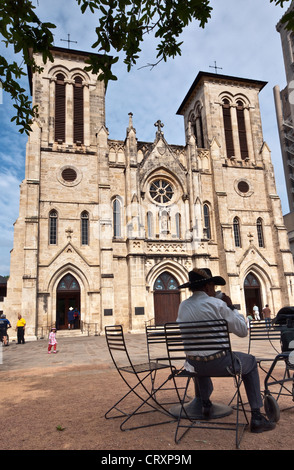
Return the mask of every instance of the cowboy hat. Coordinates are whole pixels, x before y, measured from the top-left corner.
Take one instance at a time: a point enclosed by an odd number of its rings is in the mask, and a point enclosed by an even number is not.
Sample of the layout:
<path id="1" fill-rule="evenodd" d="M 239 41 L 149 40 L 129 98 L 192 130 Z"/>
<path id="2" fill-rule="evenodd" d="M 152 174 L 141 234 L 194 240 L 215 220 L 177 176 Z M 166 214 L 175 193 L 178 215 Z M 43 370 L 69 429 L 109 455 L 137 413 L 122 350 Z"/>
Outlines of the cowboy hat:
<path id="1" fill-rule="evenodd" d="M 215 285 L 225 285 L 226 283 L 225 279 L 220 276 L 212 276 L 210 269 L 206 268 L 200 269 L 194 268 L 193 270 L 189 272 L 189 282 L 183 284 L 178 287 L 180 289 L 194 286 L 195 287 L 199 287 L 211 282 Z"/>

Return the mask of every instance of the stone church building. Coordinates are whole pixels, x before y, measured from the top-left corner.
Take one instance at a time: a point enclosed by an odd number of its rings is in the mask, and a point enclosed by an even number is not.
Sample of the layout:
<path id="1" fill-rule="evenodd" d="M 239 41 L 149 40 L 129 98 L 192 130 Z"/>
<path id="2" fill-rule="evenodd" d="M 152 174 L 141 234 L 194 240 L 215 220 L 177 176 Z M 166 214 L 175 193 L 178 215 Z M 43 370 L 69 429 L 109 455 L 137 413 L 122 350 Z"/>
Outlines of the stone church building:
<path id="1" fill-rule="evenodd" d="M 177 112 L 184 119 L 185 145 L 174 145 L 165 140 L 161 121 L 155 123 L 153 142 L 140 141 L 140 132 L 135 130 L 131 112 L 128 117 L 127 133 L 124 141 L 109 139 L 105 118 L 105 84 L 83 69 L 88 53 L 55 47 L 53 51 L 54 63 L 47 62 L 41 74 L 30 75 L 33 103 L 39 106 L 39 117 L 34 123 L 27 143 L 25 178 L 21 184 L 19 216 L 14 227 L 14 245 L 11 254 L 11 272 L 3 311 L 15 326 L 18 312 L 23 315 L 27 323 L 26 338 L 36 338 L 46 334 L 51 326 L 56 325 L 59 330 L 68 329 L 68 308 L 77 307 L 81 316 L 75 327 L 96 335 L 103 331 L 106 324 L 122 323 L 129 332 L 143 331 L 146 321 L 161 324 L 176 319 L 179 302 L 191 294 L 186 290 L 181 291 L 176 288 L 187 280 L 189 271 L 194 267 L 209 267 L 213 274 L 223 276 L 227 282 L 225 290 L 244 315 L 250 313 L 255 303 L 261 310 L 267 302 L 274 314 L 284 305 L 293 305 L 293 263 L 276 187 L 270 151 L 263 139 L 259 102 L 259 93 L 267 83 L 260 81 L 210 73 L 199 72 Z M 41 55 L 36 55 L 37 63 L 42 64 Z"/>

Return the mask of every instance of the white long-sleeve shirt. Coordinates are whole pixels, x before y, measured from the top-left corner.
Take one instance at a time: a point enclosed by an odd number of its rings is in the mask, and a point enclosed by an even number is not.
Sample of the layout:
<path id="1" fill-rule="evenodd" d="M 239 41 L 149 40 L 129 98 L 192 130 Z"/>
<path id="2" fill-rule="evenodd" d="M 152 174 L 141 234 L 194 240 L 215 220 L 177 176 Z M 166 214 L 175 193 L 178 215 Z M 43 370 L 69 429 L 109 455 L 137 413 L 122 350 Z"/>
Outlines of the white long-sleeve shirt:
<path id="1" fill-rule="evenodd" d="M 235 334 L 240 337 L 247 337 L 248 331 L 245 318 L 236 309 L 231 310 L 224 301 L 215 297 L 208 296 L 204 291 L 197 291 L 189 298 L 185 300 L 181 303 L 179 308 L 177 322 L 184 322 L 203 321 L 223 319 L 227 321 L 229 332 Z M 201 353 L 197 353 L 197 355 L 206 355 L 211 353 L 208 350 Z"/>

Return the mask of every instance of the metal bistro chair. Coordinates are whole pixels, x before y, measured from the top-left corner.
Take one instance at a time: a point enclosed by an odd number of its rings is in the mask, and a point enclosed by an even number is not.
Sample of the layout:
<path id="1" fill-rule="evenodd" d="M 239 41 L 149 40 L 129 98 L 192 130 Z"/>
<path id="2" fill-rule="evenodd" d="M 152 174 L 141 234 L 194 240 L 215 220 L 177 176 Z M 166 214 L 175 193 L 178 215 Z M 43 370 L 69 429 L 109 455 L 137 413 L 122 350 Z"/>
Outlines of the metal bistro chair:
<path id="1" fill-rule="evenodd" d="M 228 430 L 235 430 L 236 447 L 239 448 L 244 429 L 248 425 L 248 421 L 242 400 L 240 390 L 241 380 L 235 370 L 227 322 L 224 320 L 215 320 L 213 321 L 202 321 L 182 323 L 169 323 L 165 325 L 167 349 L 171 369 L 171 373 L 178 396 L 180 408 L 175 436 L 175 442 L 178 443 L 187 432 L 192 428 L 202 428 Z M 186 359 L 186 354 L 193 352 L 193 356 L 202 351 L 211 351 L 211 354 L 224 351 L 231 356 L 232 364 L 232 374 L 228 377 L 233 377 L 237 390 L 236 397 L 237 401 L 236 410 L 236 419 L 232 422 L 222 419 L 221 421 L 215 419 L 207 420 L 202 417 L 198 418 L 189 415 L 185 407 L 185 396 L 192 378 L 197 383 L 198 377 L 198 373 L 173 369 L 175 361 Z M 177 383 L 180 377 L 185 377 L 186 383 L 185 393 L 183 397 L 179 394 Z M 240 410 L 243 414 L 246 421 L 241 423 L 239 418 Z M 180 428 L 185 428 L 180 436 Z"/>
<path id="2" fill-rule="evenodd" d="M 264 381 L 264 404 L 267 414 L 271 420 L 278 421 L 280 417 L 280 410 L 278 403 L 280 396 L 291 397 L 294 402 L 294 307 L 284 307 L 279 311 L 274 323 L 276 327 L 280 330 L 280 338 L 281 350 L 272 361 L 271 366 L 268 371 Z M 285 411 L 294 407 L 292 406 L 282 409 L 281 411 Z M 274 371 L 278 374 L 279 378 L 273 376 Z M 283 376 L 281 378 L 281 373 L 284 368 Z"/>
<path id="3" fill-rule="evenodd" d="M 169 359 L 167 354 L 166 345 L 166 340 L 165 329 L 164 325 L 145 325 L 146 332 L 147 350 L 148 355 L 148 359 L 150 363 L 155 362 L 165 362 L 169 368 Z M 172 383 L 172 386 L 161 387 L 160 391 L 174 391 L 174 387 Z M 152 383 L 152 389 L 155 390 L 155 385 L 156 373 L 151 377 Z M 161 403 L 165 405 L 170 405 L 176 403 L 173 401 Z M 181 387 L 182 390 L 186 387 Z M 161 348 L 160 346 L 164 346 Z"/>
<path id="4" fill-rule="evenodd" d="M 154 388 L 154 376 L 158 371 L 170 368 L 168 363 L 163 364 L 157 361 L 148 361 L 144 363 L 137 364 L 133 364 L 126 346 L 122 325 L 105 326 L 105 332 L 108 348 L 113 362 L 119 374 L 129 389 L 105 414 L 106 419 L 125 417 L 124 421 L 120 425 L 121 431 L 163 424 L 175 421 L 175 419 L 156 399 L 156 394 L 166 383 L 169 379 L 168 375 L 158 388 Z M 169 417 L 168 421 L 154 422 L 146 424 L 126 428 L 125 425 L 130 419 L 136 415 L 148 413 L 151 412 L 160 412 Z M 137 397 L 139 400 L 139 405 L 134 407 L 130 412 L 120 409 L 120 405 L 130 396 L 133 398 Z M 140 410 L 144 405 L 148 405 L 150 409 L 144 410 Z M 119 414 L 111 414 L 115 409 Z M 136 379 L 134 384 L 132 380 L 131 376 Z M 148 379 L 152 380 L 147 384 Z"/>
<path id="5" fill-rule="evenodd" d="M 260 368 L 266 373 L 268 372 L 263 365 L 264 362 L 272 362 L 274 358 L 275 354 L 273 354 L 271 357 L 269 353 L 271 349 L 273 353 L 277 353 L 279 352 L 276 348 L 274 341 L 280 341 L 281 331 L 273 325 L 272 321 L 268 322 L 263 320 L 259 321 L 251 321 L 249 325 L 249 332 L 248 355 L 249 353 L 256 355 L 252 352 L 253 346 L 256 341 L 260 344 L 264 345 L 268 354 L 267 356 L 256 356 L 256 360 Z M 268 346 L 272 347 L 269 351 Z"/>

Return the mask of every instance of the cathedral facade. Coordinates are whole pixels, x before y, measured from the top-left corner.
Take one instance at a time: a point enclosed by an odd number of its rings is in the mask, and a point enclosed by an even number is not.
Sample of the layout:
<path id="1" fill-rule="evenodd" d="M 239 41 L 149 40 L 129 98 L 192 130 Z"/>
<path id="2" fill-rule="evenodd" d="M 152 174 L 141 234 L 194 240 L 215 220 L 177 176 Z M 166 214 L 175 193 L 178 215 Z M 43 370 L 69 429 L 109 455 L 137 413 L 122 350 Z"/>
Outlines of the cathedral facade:
<path id="1" fill-rule="evenodd" d="M 226 292 L 244 315 L 251 313 L 254 303 L 261 309 L 267 303 L 275 314 L 283 305 L 293 305 L 293 262 L 276 187 L 270 151 L 263 139 L 259 103 L 259 95 L 266 82 L 208 73 L 200 71 L 177 112 L 184 117 L 185 145 L 173 145 L 166 141 L 161 122 L 157 120 L 153 142 L 141 142 L 134 126 L 135 117 L 129 114 L 125 141 L 109 139 L 105 119 L 105 85 L 84 69 L 87 53 L 57 47 L 52 50 L 55 63 L 45 63 L 42 74 L 32 74 L 30 78 L 33 101 L 39 108 L 39 116 L 33 124 L 27 145 L 25 178 L 21 184 L 19 216 L 14 227 L 14 245 L 11 254 L 11 271 L 3 310 L 12 324 L 16 322 L 17 314 L 21 313 L 27 321 L 27 337 L 35 338 L 44 335 L 53 324 L 60 330 L 68 329 L 68 311 L 75 307 L 81 313 L 75 328 L 99 335 L 107 324 L 122 324 L 130 332 L 142 331 L 147 321 L 159 324 L 175 320 L 179 303 L 190 293 L 176 288 L 187 280 L 189 271 L 194 267 L 211 269 L 213 275 L 222 275 L 226 280 Z M 36 55 L 37 64 L 42 64 L 41 55 Z"/>

